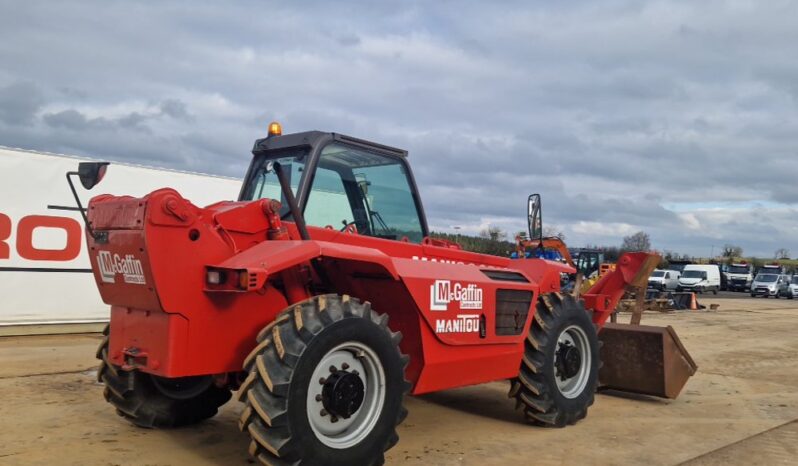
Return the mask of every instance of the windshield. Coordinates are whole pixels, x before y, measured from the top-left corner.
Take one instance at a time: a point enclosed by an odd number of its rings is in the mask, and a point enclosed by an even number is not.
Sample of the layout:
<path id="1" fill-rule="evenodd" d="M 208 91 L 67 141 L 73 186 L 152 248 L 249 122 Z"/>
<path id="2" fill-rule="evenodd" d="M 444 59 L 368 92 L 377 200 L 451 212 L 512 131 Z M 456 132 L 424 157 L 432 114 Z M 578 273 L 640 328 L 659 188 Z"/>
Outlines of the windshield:
<path id="1" fill-rule="evenodd" d="M 651 276 L 652 277 L 660 278 L 664 277 L 665 273 L 664 271 L 654 271 Z"/>
<path id="2" fill-rule="evenodd" d="M 279 181 L 274 171 L 268 170 L 267 166 L 270 161 L 278 162 L 289 179 L 289 183 L 295 196 L 301 178 L 303 174 L 308 152 L 308 148 L 291 148 L 291 149 L 276 151 L 268 157 L 262 157 L 256 163 L 253 180 L 244 195 L 242 200 L 253 200 L 267 198 L 280 200 L 282 207 L 280 212 L 282 217 L 286 216 L 290 210 L 282 193 Z"/>
<path id="3" fill-rule="evenodd" d="M 759 282 L 768 283 L 777 281 L 778 277 L 778 275 L 770 274 L 761 274 L 757 276 L 755 281 Z"/>
<path id="4" fill-rule="evenodd" d="M 703 279 L 706 278 L 706 272 L 698 270 L 686 270 L 681 276 L 681 278 L 699 278 Z"/>
<path id="5" fill-rule="evenodd" d="M 748 274 L 749 272 L 749 267 L 747 266 L 730 266 L 729 270 L 728 271 L 729 273 L 738 274 Z"/>

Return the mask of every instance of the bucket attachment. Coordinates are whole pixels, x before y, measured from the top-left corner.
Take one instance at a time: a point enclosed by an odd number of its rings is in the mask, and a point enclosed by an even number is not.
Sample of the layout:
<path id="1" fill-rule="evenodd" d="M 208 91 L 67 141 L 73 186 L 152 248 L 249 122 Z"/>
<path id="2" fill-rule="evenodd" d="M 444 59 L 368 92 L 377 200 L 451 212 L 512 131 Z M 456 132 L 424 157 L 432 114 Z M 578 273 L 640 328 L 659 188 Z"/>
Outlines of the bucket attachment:
<path id="1" fill-rule="evenodd" d="M 681 342 L 671 326 L 664 327 L 610 323 L 606 323 L 598 336 L 603 343 L 602 354 L 603 365 L 599 373 L 599 387 L 603 389 L 611 389 L 673 399 L 677 397 L 689 378 L 696 372 L 697 366 Z"/>

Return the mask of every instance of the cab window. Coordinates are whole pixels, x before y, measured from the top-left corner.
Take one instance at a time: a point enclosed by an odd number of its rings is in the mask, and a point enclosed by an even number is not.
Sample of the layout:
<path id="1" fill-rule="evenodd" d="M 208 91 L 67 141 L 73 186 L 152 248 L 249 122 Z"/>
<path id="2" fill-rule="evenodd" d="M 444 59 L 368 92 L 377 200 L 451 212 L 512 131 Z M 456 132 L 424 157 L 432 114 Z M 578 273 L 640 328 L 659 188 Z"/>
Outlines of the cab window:
<path id="1" fill-rule="evenodd" d="M 304 214 L 306 222 L 311 225 L 341 229 L 354 221 L 354 214 L 347 194 L 346 185 L 340 172 L 319 166 L 316 171 L 313 186 L 305 208 Z"/>
<path id="2" fill-rule="evenodd" d="M 414 198 L 409 176 L 403 160 L 399 158 L 371 152 L 337 143 L 333 143 L 325 147 L 322 151 L 308 197 L 304 213 L 307 224 L 324 227 L 329 226 L 337 229 L 356 228 L 359 234 L 390 239 L 406 239 L 412 242 L 421 242 L 423 235 L 419 213 Z"/>

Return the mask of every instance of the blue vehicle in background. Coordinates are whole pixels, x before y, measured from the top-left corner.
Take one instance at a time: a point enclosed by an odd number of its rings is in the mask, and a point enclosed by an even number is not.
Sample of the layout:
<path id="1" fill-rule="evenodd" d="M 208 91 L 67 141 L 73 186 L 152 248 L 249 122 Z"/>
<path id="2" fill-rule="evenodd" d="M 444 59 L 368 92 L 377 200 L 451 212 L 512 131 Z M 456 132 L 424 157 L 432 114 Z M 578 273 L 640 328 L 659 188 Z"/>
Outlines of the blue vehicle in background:
<path id="1" fill-rule="evenodd" d="M 524 258 L 527 259 L 536 258 L 561 262 L 565 260 L 562 255 L 559 251 L 550 249 L 534 249 L 530 250 L 524 251 Z M 519 253 L 516 251 L 512 252 L 510 257 L 513 259 L 519 259 Z"/>

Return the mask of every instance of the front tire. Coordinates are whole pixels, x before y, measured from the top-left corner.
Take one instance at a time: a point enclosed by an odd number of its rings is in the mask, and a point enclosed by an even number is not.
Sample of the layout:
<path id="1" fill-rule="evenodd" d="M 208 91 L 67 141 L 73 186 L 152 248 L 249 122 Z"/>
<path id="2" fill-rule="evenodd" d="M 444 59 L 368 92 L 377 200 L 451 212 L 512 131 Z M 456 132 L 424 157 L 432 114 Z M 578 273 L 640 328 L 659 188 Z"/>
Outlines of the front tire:
<path id="1" fill-rule="evenodd" d="M 323 295 L 292 305 L 260 332 L 257 345 L 244 362 L 248 376 L 238 393 L 238 399 L 246 404 L 238 426 L 251 436 L 250 454 L 265 465 L 381 465 L 384 461 L 384 453 L 398 442 L 396 427 L 408 415 L 402 400 L 411 387 L 403 375 L 409 359 L 399 351 L 400 333 L 392 333 L 387 325 L 388 318 L 371 310 L 370 305 L 347 296 Z"/>
<path id="2" fill-rule="evenodd" d="M 97 380 L 105 385 L 103 394 L 106 400 L 116 408 L 117 414 L 137 426 L 147 428 L 163 428 L 178 427 L 197 423 L 214 416 L 220 407 L 232 397 L 229 389 L 217 387 L 210 376 L 204 377 L 163 378 L 137 371 L 125 371 L 109 362 L 108 355 L 110 326 L 106 326 L 103 332 L 103 338 L 96 355 L 101 362 L 97 375 Z"/>
<path id="3" fill-rule="evenodd" d="M 518 377 L 512 380 L 509 396 L 517 399 L 517 407 L 522 408 L 528 421 L 537 425 L 553 427 L 563 427 L 577 422 L 586 416 L 588 408 L 592 405 L 597 386 L 599 363 L 599 346 L 596 329 L 582 303 L 569 294 L 549 293 L 539 299 L 533 321 L 525 342 L 525 350 Z"/>

